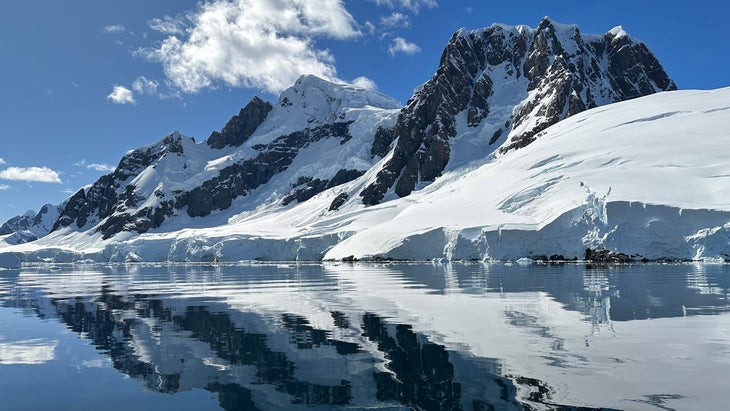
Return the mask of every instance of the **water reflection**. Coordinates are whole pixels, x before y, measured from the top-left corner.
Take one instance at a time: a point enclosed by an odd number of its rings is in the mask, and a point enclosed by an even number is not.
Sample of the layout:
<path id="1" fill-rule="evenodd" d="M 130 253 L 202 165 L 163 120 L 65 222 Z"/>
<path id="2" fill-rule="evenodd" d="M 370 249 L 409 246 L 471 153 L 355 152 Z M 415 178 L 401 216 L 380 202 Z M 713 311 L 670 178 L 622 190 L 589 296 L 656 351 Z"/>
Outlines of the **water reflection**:
<path id="1" fill-rule="evenodd" d="M 51 360 L 54 358 L 57 342 L 52 340 L 38 339 L 33 339 L 13 341 L 3 341 L 0 338 L 0 365 L 23 364 L 42 364 Z"/>
<path id="2" fill-rule="evenodd" d="M 635 408 L 637 404 L 653 404 L 650 398 L 661 398 L 664 404 L 693 398 L 679 393 L 647 392 L 605 403 L 599 402 L 613 394 L 584 399 L 580 397 L 605 383 L 599 379 L 586 390 L 590 375 L 606 374 L 611 362 L 633 364 L 633 351 L 603 352 L 607 337 L 635 333 L 632 327 L 620 330 L 618 324 L 640 320 L 728 313 L 729 269 L 725 266 L 643 266 L 588 268 L 576 265 L 519 266 L 491 265 L 352 265 L 231 266 L 201 267 L 181 266 L 39 267 L 0 275 L 0 303 L 41 319 L 56 319 L 108 357 L 116 370 L 141 382 L 146 389 L 169 395 L 201 388 L 215 396 L 221 409 L 284 409 L 294 407 L 494 410 L 499 409 L 565 409 L 599 407 Z M 0 364 L 42 364 L 52 360 L 56 346 L 48 341 L 6 337 L 0 330 Z M 730 353 L 730 336 L 720 335 L 713 340 L 720 352 Z"/>

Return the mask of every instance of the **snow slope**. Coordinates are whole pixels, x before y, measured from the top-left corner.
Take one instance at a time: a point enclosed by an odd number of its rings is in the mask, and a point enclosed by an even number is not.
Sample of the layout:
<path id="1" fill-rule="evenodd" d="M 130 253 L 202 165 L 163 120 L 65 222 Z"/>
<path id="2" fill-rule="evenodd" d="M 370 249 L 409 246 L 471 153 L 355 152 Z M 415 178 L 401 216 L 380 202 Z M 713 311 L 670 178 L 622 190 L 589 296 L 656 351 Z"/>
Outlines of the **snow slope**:
<path id="1" fill-rule="evenodd" d="M 536 141 L 522 149 L 488 157 L 480 164 L 475 162 L 450 170 L 431 184 L 406 196 L 366 208 L 356 196 L 380 168 L 377 164 L 358 179 L 327 190 L 302 203 L 287 207 L 261 207 L 238 214 L 222 213 L 220 225 L 202 228 L 163 227 L 139 235 L 123 232 L 109 241 L 101 241 L 99 232 L 55 232 L 32 243 L 2 249 L 24 261 L 141 261 L 321 260 L 353 257 L 363 259 L 390 258 L 421 260 L 435 258 L 488 260 L 557 255 L 582 258 L 586 248 L 611 250 L 649 259 L 666 257 L 689 259 L 724 258 L 730 254 L 730 161 L 724 150 L 730 143 L 730 88 L 716 90 L 667 92 L 591 109 L 564 120 L 539 133 Z M 338 210 L 328 211 L 333 199 L 341 193 L 352 194 Z"/>

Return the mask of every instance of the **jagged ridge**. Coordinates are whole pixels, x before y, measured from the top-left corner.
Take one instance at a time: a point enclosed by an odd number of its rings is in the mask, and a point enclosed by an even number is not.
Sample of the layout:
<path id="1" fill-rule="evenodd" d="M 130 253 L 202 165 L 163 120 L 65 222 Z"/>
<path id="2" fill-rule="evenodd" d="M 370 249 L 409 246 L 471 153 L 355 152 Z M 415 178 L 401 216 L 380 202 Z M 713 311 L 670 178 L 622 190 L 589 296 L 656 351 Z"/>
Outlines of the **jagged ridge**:
<path id="1" fill-rule="evenodd" d="M 436 73 L 412 98 L 400 114 L 393 132 L 398 141 L 391 158 L 377 175 L 377 179 L 360 193 L 365 204 L 378 204 L 391 188 L 400 197 L 410 194 L 419 182 L 431 182 L 441 175 L 451 159 L 452 143 L 460 130 L 479 129 L 481 146 L 493 146 L 489 149 L 481 149 L 483 155 L 495 150 L 497 140 L 502 140 L 501 152 L 523 147 L 535 140 L 538 133 L 561 120 L 589 108 L 676 88 L 657 60 L 644 44 L 633 39 L 620 30 L 612 30 L 602 36 L 582 36 L 577 27 L 559 24 L 545 17 L 536 29 L 498 25 L 475 31 L 459 30 L 454 34 L 444 50 Z"/>

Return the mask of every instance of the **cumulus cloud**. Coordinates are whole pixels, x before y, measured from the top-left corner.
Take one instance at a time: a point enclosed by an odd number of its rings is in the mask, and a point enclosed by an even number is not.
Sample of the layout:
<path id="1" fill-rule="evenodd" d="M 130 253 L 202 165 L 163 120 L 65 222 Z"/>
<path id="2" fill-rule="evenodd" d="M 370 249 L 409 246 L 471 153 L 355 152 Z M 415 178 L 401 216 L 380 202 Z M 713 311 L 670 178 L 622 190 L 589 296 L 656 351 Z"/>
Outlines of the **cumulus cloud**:
<path id="1" fill-rule="evenodd" d="M 93 163 L 88 163 L 85 159 L 81 159 L 81 160 L 73 164 L 73 166 L 86 168 L 86 169 L 103 172 L 110 172 L 115 170 L 115 167 L 107 164 Z"/>
<path id="2" fill-rule="evenodd" d="M 186 15 L 184 19 L 168 17 L 151 22 L 159 31 L 171 34 L 156 47 L 139 50 L 140 54 L 153 61 L 161 63 L 165 73 L 173 86 L 186 93 L 196 93 L 205 88 L 213 88 L 221 84 L 238 87 L 253 87 L 276 93 L 291 85 L 302 74 L 312 74 L 326 79 L 338 80 L 333 57 L 329 51 L 316 48 L 314 41 L 318 36 L 342 40 L 355 38 L 361 35 L 353 18 L 340 0 L 213 0 L 199 5 L 197 10 Z"/>
<path id="3" fill-rule="evenodd" d="M 0 172 L 0 179 L 15 181 L 44 182 L 51 183 L 62 183 L 59 173 L 47 167 L 29 167 L 25 168 L 19 167 L 10 167 Z"/>
<path id="4" fill-rule="evenodd" d="M 132 91 L 126 87 L 119 85 L 115 85 L 111 93 L 106 98 L 117 104 L 134 104 L 135 102 L 134 96 Z"/>
<path id="5" fill-rule="evenodd" d="M 438 5 L 436 0 L 369 0 L 380 6 L 386 6 L 392 9 L 398 8 L 410 10 L 415 13 L 418 13 L 422 7 L 433 8 L 437 7 Z"/>
<path id="6" fill-rule="evenodd" d="M 367 77 L 362 77 L 362 76 L 353 80 L 352 83 L 355 86 L 363 88 L 370 90 L 377 90 L 377 86 L 375 82 Z"/>
<path id="7" fill-rule="evenodd" d="M 389 47 L 388 51 L 391 56 L 395 56 L 396 54 L 401 53 L 408 55 L 413 55 L 418 53 L 422 50 L 417 44 L 409 42 L 401 37 L 395 37 Z"/>
<path id="8" fill-rule="evenodd" d="M 126 31 L 126 29 L 123 25 L 119 24 L 114 24 L 116 25 L 109 25 L 103 28 L 103 33 L 110 34 L 118 34 L 122 33 Z"/>
<path id="9" fill-rule="evenodd" d="M 394 12 L 389 16 L 383 16 L 381 19 L 381 25 L 388 29 L 401 27 L 402 28 L 410 28 L 411 24 L 408 16 L 402 13 L 398 12 Z"/>
<path id="10" fill-rule="evenodd" d="M 6 161 L 2 158 L 0 158 L 0 165 L 2 165 L 6 164 Z"/>

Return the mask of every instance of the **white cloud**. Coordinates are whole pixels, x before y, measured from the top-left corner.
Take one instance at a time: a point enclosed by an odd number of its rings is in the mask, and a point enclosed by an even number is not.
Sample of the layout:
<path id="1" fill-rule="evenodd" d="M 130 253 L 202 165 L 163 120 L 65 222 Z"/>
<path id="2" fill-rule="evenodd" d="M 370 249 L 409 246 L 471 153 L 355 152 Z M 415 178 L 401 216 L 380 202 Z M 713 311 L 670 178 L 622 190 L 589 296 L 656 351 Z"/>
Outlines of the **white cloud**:
<path id="1" fill-rule="evenodd" d="M 399 8 L 406 9 L 410 10 L 415 13 L 418 13 L 422 7 L 433 8 L 437 7 L 438 5 L 436 0 L 369 0 L 380 6 L 386 6 L 392 9 Z"/>
<path id="2" fill-rule="evenodd" d="M 123 25 L 119 24 L 114 24 L 116 25 L 109 25 L 103 28 L 103 32 L 107 34 L 118 34 L 122 33 L 126 31 L 126 29 Z"/>
<path id="3" fill-rule="evenodd" d="M 0 191 L 4 191 L 9 189 L 12 188 L 8 185 L 4 184 L 0 184 Z"/>
<path id="4" fill-rule="evenodd" d="M 375 82 L 372 80 L 366 77 L 358 77 L 352 81 L 352 84 L 358 87 L 364 88 L 370 90 L 377 90 L 377 86 Z"/>
<path id="5" fill-rule="evenodd" d="M 396 54 L 401 53 L 409 55 L 413 55 L 418 53 L 422 50 L 417 44 L 406 41 L 403 37 L 397 37 L 393 39 L 388 51 L 391 56 L 395 56 Z"/>
<path id="6" fill-rule="evenodd" d="M 132 91 L 125 87 L 120 85 L 116 85 L 111 93 L 106 98 L 117 104 L 134 104 L 135 100 Z"/>
<path id="7" fill-rule="evenodd" d="M 364 24 L 364 26 L 366 30 L 367 33 L 371 35 L 375 33 L 376 29 L 375 25 L 371 22 L 370 21 L 366 21 Z"/>
<path id="8" fill-rule="evenodd" d="M 45 182 L 50 183 L 62 183 L 59 173 L 47 167 L 29 167 L 25 168 L 17 167 L 10 167 L 0 172 L 0 179 L 15 181 Z"/>
<path id="9" fill-rule="evenodd" d="M 140 94 L 146 94 L 153 95 L 157 94 L 157 91 L 159 84 L 157 81 L 150 80 L 143 76 L 139 76 L 134 82 L 132 86 L 134 91 Z"/>
<path id="10" fill-rule="evenodd" d="M 111 172 L 115 170 L 115 167 L 110 165 L 97 163 L 91 163 L 86 166 L 87 168 L 88 169 L 103 172 Z"/>
<path id="11" fill-rule="evenodd" d="M 186 22 L 182 16 L 176 17 L 164 16 L 162 19 L 158 18 L 154 18 L 148 22 L 148 26 L 152 29 L 161 33 L 169 35 L 180 35 L 184 34 L 186 27 Z"/>
<path id="12" fill-rule="evenodd" d="M 411 24 L 408 16 L 402 13 L 398 12 L 393 12 L 390 16 L 384 17 L 386 16 L 381 17 L 381 25 L 386 28 L 396 28 L 400 27 L 405 28 L 410 28 Z"/>
<path id="13" fill-rule="evenodd" d="M 110 172 L 115 170 L 115 167 L 107 164 L 93 163 L 89 163 L 84 159 L 72 164 L 73 166 L 86 168 L 86 169 L 103 172 Z"/>
<path id="14" fill-rule="evenodd" d="M 312 74 L 326 79 L 337 80 L 333 57 L 329 51 L 316 48 L 313 40 L 319 36 L 342 40 L 356 38 L 362 34 L 356 29 L 355 20 L 345 8 L 342 0 L 214 0 L 200 4 L 196 12 L 187 14 L 185 18 L 189 23 L 181 36 L 170 35 L 156 47 L 140 50 L 140 54 L 151 60 L 161 63 L 166 74 L 173 86 L 187 93 L 195 93 L 206 88 L 213 88 L 220 84 L 237 87 L 253 87 L 276 93 L 291 85 L 302 74 Z M 182 19 L 159 20 L 158 28 L 166 27 L 163 23 Z"/>
<path id="15" fill-rule="evenodd" d="M 0 165 L 7 164 L 5 160 L 2 158 L 0 158 Z"/>

